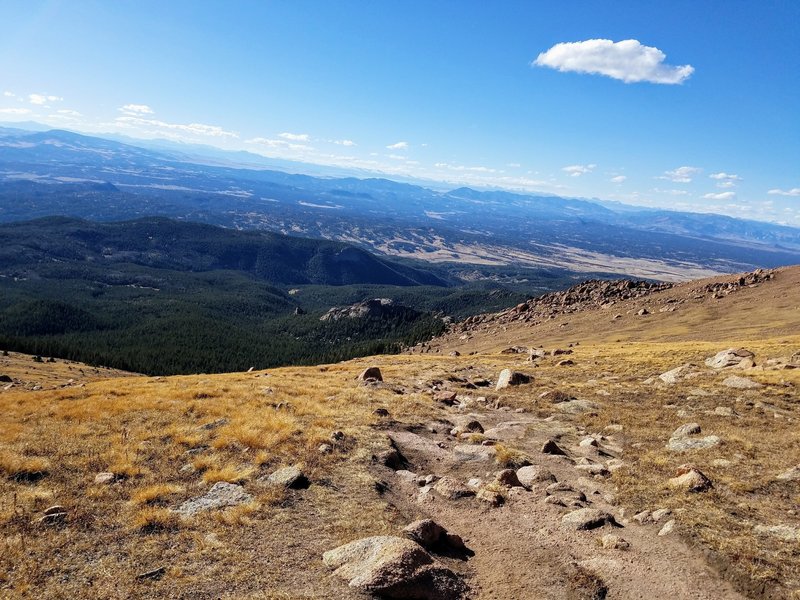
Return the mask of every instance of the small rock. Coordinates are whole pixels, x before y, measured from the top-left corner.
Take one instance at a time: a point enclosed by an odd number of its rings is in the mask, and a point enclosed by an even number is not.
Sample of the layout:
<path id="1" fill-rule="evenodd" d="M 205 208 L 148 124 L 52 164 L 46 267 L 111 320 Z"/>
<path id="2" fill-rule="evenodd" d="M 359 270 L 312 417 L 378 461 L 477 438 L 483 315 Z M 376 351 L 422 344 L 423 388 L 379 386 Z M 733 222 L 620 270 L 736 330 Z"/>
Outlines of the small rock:
<path id="1" fill-rule="evenodd" d="M 447 533 L 446 529 L 430 519 L 426 519 L 413 522 L 405 527 L 403 530 L 404 535 L 413 540 L 425 548 L 430 549 L 439 544 L 440 541 Z"/>
<path id="2" fill-rule="evenodd" d="M 730 417 L 734 416 L 734 412 L 731 407 L 723 406 L 719 406 L 714 409 L 714 414 L 719 416 Z"/>
<path id="3" fill-rule="evenodd" d="M 521 372 L 511 370 L 507 368 L 502 370 L 498 378 L 496 386 L 496 390 L 504 389 L 510 386 L 515 386 L 530 383 L 532 378 L 528 375 Z"/>
<path id="4" fill-rule="evenodd" d="M 562 527 L 578 531 L 590 530 L 601 527 L 607 524 L 619 526 L 612 515 L 601 510 L 590 508 L 581 508 L 566 514 L 562 517 L 561 522 Z"/>
<path id="5" fill-rule="evenodd" d="M 713 435 L 701 438 L 691 438 L 687 437 L 679 438 L 674 437 L 669 440 L 666 448 L 671 451 L 678 452 L 683 452 L 693 450 L 699 450 L 706 449 L 717 446 L 722 440 L 718 437 Z"/>
<path id="6" fill-rule="evenodd" d="M 626 540 L 619 536 L 611 534 L 605 534 L 600 539 L 600 543 L 603 549 L 626 550 L 630 548 L 630 543 Z"/>
<path id="7" fill-rule="evenodd" d="M 310 483 L 307 477 L 298 466 L 289 466 L 277 470 L 271 474 L 266 479 L 267 483 L 293 489 L 304 489 L 309 487 Z"/>
<path id="8" fill-rule="evenodd" d="M 210 431 L 218 428 L 228 424 L 229 420 L 225 418 L 221 418 L 205 424 L 198 427 L 198 430 L 205 431 Z"/>
<path id="9" fill-rule="evenodd" d="M 659 375 L 660 380 L 669 385 L 675 384 L 686 376 L 692 370 L 694 366 L 690 364 L 685 364 Z"/>
<path id="10" fill-rule="evenodd" d="M 650 511 L 644 510 L 632 516 L 630 519 L 642 525 L 647 523 L 652 522 L 652 517 Z"/>
<path id="11" fill-rule="evenodd" d="M 687 437 L 687 436 L 700 434 L 702 430 L 698 423 L 686 423 L 675 430 L 672 434 L 671 438 L 676 438 Z"/>
<path id="12" fill-rule="evenodd" d="M 554 455 L 566 456 L 566 452 L 558 446 L 558 444 L 553 440 L 547 440 L 542 447 L 541 452 L 545 454 Z"/>
<path id="13" fill-rule="evenodd" d="M 533 465 L 522 467 L 516 471 L 516 473 L 518 479 L 522 485 L 529 488 L 536 483 L 547 483 L 556 482 L 556 477 L 548 470 L 542 467 Z"/>
<path id="14" fill-rule="evenodd" d="M 800 465 L 797 465 L 778 475 L 775 479 L 786 481 L 800 481 Z"/>
<path id="15" fill-rule="evenodd" d="M 579 446 L 585 448 L 589 448 L 594 447 L 595 449 L 599 445 L 596 439 L 592 437 L 585 437 L 579 444 Z"/>
<path id="16" fill-rule="evenodd" d="M 683 465 L 677 469 L 676 476 L 668 481 L 670 487 L 683 490 L 694 493 L 704 492 L 713 487 L 711 480 L 698 469 L 692 465 Z"/>
<path id="17" fill-rule="evenodd" d="M 660 530 L 657 535 L 660 536 L 664 536 L 669 534 L 673 532 L 676 524 L 675 520 L 668 520 Z"/>
<path id="18" fill-rule="evenodd" d="M 764 535 L 776 538 L 788 542 L 800 542 L 800 528 L 794 527 L 787 525 L 777 525 L 771 526 L 759 525 L 754 528 L 754 532 L 759 535 Z"/>
<path id="19" fill-rule="evenodd" d="M 653 522 L 658 523 L 663 519 L 671 514 L 671 510 L 665 508 L 663 509 L 659 509 L 652 512 L 652 518 Z"/>
<path id="20" fill-rule="evenodd" d="M 101 472 L 96 475 L 94 479 L 94 483 L 98 485 L 106 485 L 114 483 L 116 479 L 116 475 L 111 472 Z"/>
<path id="21" fill-rule="evenodd" d="M 444 476 L 431 487 L 436 493 L 445 498 L 452 500 L 475 496 L 476 492 L 472 489 L 466 486 L 459 481 L 449 476 Z"/>
<path id="22" fill-rule="evenodd" d="M 383 381 L 382 373 L 379 367 L 375 366 L 371 366 L 363 370 L 359 376 L 358 375 L 358 380 L 363 381 Z"/>
<path id="23" fill-rule="evenodd" d="M 504 469 L 497 473 L 495 477 L 495 481 L 499 484 L 506 487 L 523 487 L 523 486 L 518 477 L 516 472 L 512 469 Z"/>
<path id="24" fill-rule="evenodd" d="M 754 381 L 744 377 L 734 375 L 726 378 L 722 383 L 727 387 L 746 390 L 763 388 L 763 384 Z"/>
<path id="25" fill-rule="evenodd" d="M 504 499 L 502 495 L 494 490 L 490 490 L 486 488 L 483 488 L 478 491 L 477 495 L 477 499 L 487 504 L 492 507 L 499 507 L 504 503 Z"/>
<path id="26" fill-rule="evenodd" d="M 434 400 L 449 405 L 454 405 L 457 401 L 457 393 L 454 391 L 439 391 L 434 396 Z"/>
<path id="27" fill-rule="evenodd" d="M 539 398 L 546 400 L 554 404 L 568 402 L 575 399 L 574 397 L 566 393 L 559 390 L 553 390 L 542 393 Z"/>
<path id="28" fill-rule="evenodd" d="M 141 580 L 157 580 L 161 579 L 166 572 L 166 567 L 161 566 L 154 569 L 141 573 L 136 576 L 136 579 Z"/>
<path id="29" fill-rule="evenodd" d="M 326 443 L 322 443 L 318 448 L 318 452 L 322 454 L 329 454 L 333 451 L 333 447 L 330 444 Z"/>
<path id="30" fill-rule="evenodd" d="M 242 486 L 225 482 L 218 482 L 204 495 L 182 503 L 175 511 L 182 516 L 192 516 L 203 511 L 228 507 L 237 505 L 252 501 L 253 497 L 249 494 L 245 492 Z"/>
<path id="31" fill-rule="evenodd" d="M 391 416 L 390 415 L 389 411 L 385 408 L 376 408 L 373 412 L 374 416 L 375 415 L 383 418 Z"/>

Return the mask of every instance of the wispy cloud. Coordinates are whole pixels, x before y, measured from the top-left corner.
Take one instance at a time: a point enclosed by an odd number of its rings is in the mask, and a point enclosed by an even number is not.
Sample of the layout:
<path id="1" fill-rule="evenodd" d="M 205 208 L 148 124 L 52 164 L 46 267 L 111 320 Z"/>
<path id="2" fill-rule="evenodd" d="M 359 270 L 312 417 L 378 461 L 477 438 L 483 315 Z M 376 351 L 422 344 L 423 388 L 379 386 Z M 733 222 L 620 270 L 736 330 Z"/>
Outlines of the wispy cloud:
<path id="1" fill-rule="evenodd" d="M 779 189 L 770 189 L 767 194 L 786 196 L 791 196 L 793 197 L 800 196 L 800 188 L 792 188 L 787 190 Z"/>
<path id="2" fill-rule="evenodd" d="M 393 144 L 387 145 L 386 148 L 390 150 L 405 150 L 409 148 L 409 146 L 408 142 L 404 141 L 400 141 Z"/>
<path id="3" fill-rule="evenodd" d="M 288 132 L 285 132 L 278 134 L 278 137 L 287 140 L 295 142 L 309 142 L 310 138 L 309 134 L 297 134 Z"/>
<path id="4" fill-rule="evenodd" d="M 9 91 L 4 91 L 3 94 L 4 97 L 10 97 L 12 98 L 17 96 L 13 93 L 14 92 Z"/>
<path id="5" fill-rule="evenodd" d="M 353 147 L 357 145 L 355 142 L 349 139 L 344 139 L 342 140 L 332 140 L 333 145 L 334 144 L 339 145 L 347 147 Z"/>
<path id="6" fill-rule="evenodd" d="M 150 106 L 143 104 L 128 104 L 119 108 L 118 110 L 123 113 L 127 115 L 132 115 L 136 116 L 143 115 L 150 115 L 155 114 L 153 110 Z"/>
<path id="7" fill-rule="evenodd" d="M 597 164 L 590 164 L 586 165 L 574 165 L 566 166 L 560 169 L 572 177 L 578 177 L 592 172 L 596 168 Z"/>
<path id="8" fill-rule="evenodd" d="M 694 176 L 698 174 L 702 171 L 700 168 L 688 166 L 683 166 L 670 171 L 665 171 L 663 175 L 658 178 L 665 179 L 677 183 L 691 183 Z"/>
<path id="9" fill-rule="evenodd" d="M 610 181 L 613 183 L 621 184 L 627 180 L 627 176 L 623 175 L 618 175 L 611 178 Z"/>
<path id="10" fill-rule="evenodd" d="M 47 106 L 49 103 L 61 101 L 64 99 L 55 95 L 33 94 L 28 94 L 28 101 L 32 104 L 40 106 Z"/>
<path id="11" fill-rule="evenodd" d="M 559 43 L 542 53 L 533 61 L 532 65 L 552 68 L 564 72 L 573 72 L 603 75 L 629 83 L 638 82 L 648 82 L 660 84 L 681 84 L 695 71 L 691 65 L 675 66 L 664 64 L 667 55 L 657 48 L 643 45 L 637 40 L 632 39 L 616 42 L 606 39 L 592 39 L 587 41 Z"/>
<path id="12" fill-rule="evenodd" d="M 57 110 L 58 114 L 71 117 L 80 117 L 83 115 L 79 112 L 74 110 L 68 109 L 61 109 Z"/>
<path id="13" fill-rule="evenodd" d="M 255 137 L 245 141 L 246 144 L 258 145 L 270 149 L 285 149 L 297 151 L 300 150 L 306 150 L 310 149 L 310 146 L 300 143 L 289 141 L 285 139 L 279 139 L 260 137 Z"/>
<path id="14" fill-rule="evenodd" d="M 180 135 L 185 135 L 221 138 L 239 138 L 238 134 L 226 130 L 219 126 L 197 123 L 184 124 L 168 123 L 163 121 L 132 116 L 124 116 L 115 118 L 115 123 L 122 127 L 127 127 L 152 128 L 156 131 L 163 134 L 170 132 L 179 136 L 173 135 L 170 137 L 180 137 Z"/>
<path id="15" fill-rule="evenodd" d="M 717 187 L 722 188 L 731 188 L 735 187 L 736 183 L 743 179 L 738 175 L 734 174 L 730 174 L 723 172 L 719 172 L 708 175 L 710 178 L 717 181 Z"/>
<path id="16" fill-rule="evenodd" d="M 0 114 L 15 115 L 26 115 L 32 112 L 30 109 L 24 108 L 17 108 L 11 107 L 13 108 L 0 108 Z"/>
<path id="17" fill-rule="evenodd" d="M 729 191 L 728 192 L 712 193 L 708 193 L 703 196 L 704 199 L 723 201 L 732 199 L 736 196 L 736 192 Z"/>

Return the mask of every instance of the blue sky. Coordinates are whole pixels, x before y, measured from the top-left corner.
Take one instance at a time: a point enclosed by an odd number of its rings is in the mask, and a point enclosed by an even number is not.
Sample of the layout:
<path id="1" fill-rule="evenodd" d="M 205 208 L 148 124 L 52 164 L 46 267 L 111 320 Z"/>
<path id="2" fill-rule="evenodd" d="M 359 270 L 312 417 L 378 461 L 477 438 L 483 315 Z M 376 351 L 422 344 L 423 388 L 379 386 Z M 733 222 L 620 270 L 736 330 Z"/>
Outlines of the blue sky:
<path id="1" fill-rule="evenodd" d="M 474 185 L 484 185 L 736 215 L 800 225 L 800 1 L 636 2 L 337 2 L 79 1 L 0 0 L 0 121 L 36 121 L 88 133 L 114 132 L 142 138 L 165 138 L 251 151 L 266 155 Z"/>

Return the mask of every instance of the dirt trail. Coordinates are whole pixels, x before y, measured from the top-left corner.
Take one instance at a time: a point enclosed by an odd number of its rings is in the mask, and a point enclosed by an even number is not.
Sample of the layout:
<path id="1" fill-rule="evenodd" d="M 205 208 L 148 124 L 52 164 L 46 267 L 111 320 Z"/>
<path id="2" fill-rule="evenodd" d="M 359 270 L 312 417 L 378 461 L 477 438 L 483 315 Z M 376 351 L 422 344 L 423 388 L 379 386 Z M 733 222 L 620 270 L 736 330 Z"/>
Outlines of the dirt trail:
<path id="1" fill-rule="evenodd" d="M 450 566 L 466 575 L 476 598 L 493 600 L 591 598 L 625 599 L 667 597 L 674 599 L 744 599 L 706 563 L 699 553 L 687 547 L 676 535 L 657 535 L 666 521 L 642 525 L 624 518 L 624 511 L 613 504 L 613 492 L 607 482 L 576 469 L 576 462 L 601 463 L 624 453 L 621 441 L 609 435 L 601 441 L 600 448 L 578 446 L 586 433 L 567 416 L 549 420 L 488 407 L 465 414 L 454 408 L 448 409 L 453 425 L 477 419 L 491 436 L 502 437 L 509 446 L 525 452 L 533 464 L 547 469 L 561 482 L 586 495 L 586 501 L 573 503 L 572 494 L 565 495 L 567 507 L 548 502 L 545 488 L 550 482 L 533 484 L 530 490 L 516 487 L 508 491 L 504 505 L 495 508 L 475 497 L 450 500 L 397 473 L 383 473 L 390 485 L 386 498 L 404 512 L 426 515 L 462 537 L 475 555 L 464 562 L 450 560 Z M 491 446 L 474 446 L 474 453 L 465 453 L 464 442 L 454 441 L 445 422 L 435 422 L 423 427 L 389 433 L 396 447 L 408 461 L 407 469 L 421 476 L 449 476 L 465 484 L 470 478 L 481 478 L 484 484 L 491 482 L 498 469 Z M 563 527 L 560 518 L 580 505 L 609 512 L 622 526 L 607 525 L 588 531 L 571 531 Z M 619 536 L 630 544 L 629 549 L 603 549 L 599 539 L 608 534 Z M 545 440 L 554 439 L 569 456 L 553 456 L 540 452 Z M 603 596 L 593 573 L 607 589 L 607 596 Z"/>

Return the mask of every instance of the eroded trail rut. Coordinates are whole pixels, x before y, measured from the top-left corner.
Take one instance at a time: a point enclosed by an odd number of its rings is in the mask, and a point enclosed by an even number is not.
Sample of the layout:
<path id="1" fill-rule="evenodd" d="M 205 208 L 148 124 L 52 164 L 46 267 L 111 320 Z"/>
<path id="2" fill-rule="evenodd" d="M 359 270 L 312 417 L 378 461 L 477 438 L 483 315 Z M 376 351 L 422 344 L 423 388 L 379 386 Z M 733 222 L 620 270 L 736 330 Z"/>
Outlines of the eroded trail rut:
<path id="1" fill-rule="evenodd" d="M 402 462 L 380 468 L 380 475 L 388 484 L 385 498 L 403 513 L 432 519 L 462 537 L 474 556 L 461 560 L 442 558 L 450 568 L 462 574 L 472 589 L 471 597 L 486 599 L 572 599 L 606 598 L 744 599 L 708 565 L 699 552 L 688 547 L 676 534 L 659 534 L 669 520 L 669 514 L 659 515 L 658 522 L 639 524 L 614 503 L 613 488 L 603 477 L 624 457 L 624 437 L 621 432 L 589 435 L 568 415 L 541 419 L 529 414 L 487 407 L 467 412 L 449 406 L 442 420 L 405 427 L 399 426 L 387 433 L 392 444 L 402 457 Z M 496 454 L 510 449 L 532 466 L 519 473 L 526 486 L 503 487 L 495 480 L 499 468 Z M 606 522 L 579 530 L 562 522 L 563 517 L 583 507 L 611 515 L 616 523 Z M 450 435 L 453 428 L 463 429 L 476 420 L 484 430 L 485 446 L 475 437 Z M 545 454 L 541 450 L 546 442 L 553 441 L 566 455 Z M 541 481 L 524 481 L 523 473 Z"/>

